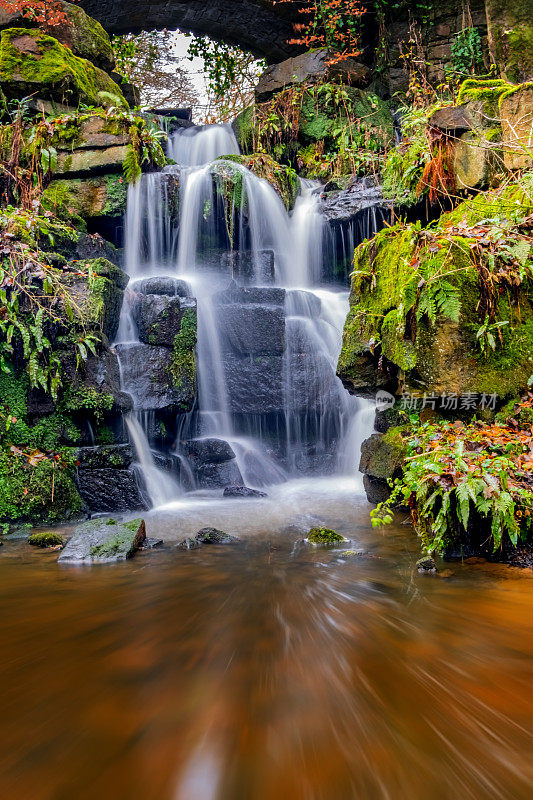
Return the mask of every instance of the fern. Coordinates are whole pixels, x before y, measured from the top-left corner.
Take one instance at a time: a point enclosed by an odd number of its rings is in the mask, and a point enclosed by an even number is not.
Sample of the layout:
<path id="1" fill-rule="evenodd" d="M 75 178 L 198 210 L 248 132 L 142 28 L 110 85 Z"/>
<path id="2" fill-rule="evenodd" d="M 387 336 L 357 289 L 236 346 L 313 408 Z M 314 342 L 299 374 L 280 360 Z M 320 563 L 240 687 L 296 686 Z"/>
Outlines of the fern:
<path id="1" fill-rule="evenodd" d="M 127 150 L 127 153 L 123 163 L 123 169 L 125 180 L 129 183 L 135 184 L 140 178 L 142 173 L 141 168 L 136 150 L 133 144 L 129 143 Z"/>

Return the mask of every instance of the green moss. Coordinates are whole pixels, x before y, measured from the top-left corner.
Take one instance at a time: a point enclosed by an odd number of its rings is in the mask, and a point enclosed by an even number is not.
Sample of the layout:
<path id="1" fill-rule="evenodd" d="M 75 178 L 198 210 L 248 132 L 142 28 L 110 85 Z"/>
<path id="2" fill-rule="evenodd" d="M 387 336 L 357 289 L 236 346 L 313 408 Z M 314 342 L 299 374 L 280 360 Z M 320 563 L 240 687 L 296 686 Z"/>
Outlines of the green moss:
<path id="1" fill-rule="evenodd" d="M 306 538 L 311 544 L 320 545 L 334 545 L 349 541 L 331 529 L 315 527 L 310 530 Z"/>
<path id="2" fill-rule="evenodd" d="M 96 420 L 101 420 L 106 413 L 111 410 L 114 404 L 114 399 L 113 395 L 103 392 L 101 392 L 94 388 L 82 385 L 77 388 L 71 387 L 65 391 L 64 404 L 66 409 L 71 412 L 88 412 L 95 416 Z"/>
<path id="3" fill-rule="evenodd" d="M 502 79 L 492 79 L 488 80 L 480 79 L 467 79 L 462 83 L 457 96 L 457 104 L 461 104 L 473 101 L 482 101 L 487 115 L 494 118 L 498 116 L 498 106 L 500 98 L 513 88 L 509 82 Z"/>
<path id="4" fill-rule="evenodd" d="M 0 81 L 7 96 L 16 97 L 38 91 L 41 97 L 47 96 L 60 101 L 72 103 L 84 102 L 96 105 L 106 105 L 99 96 L 100 91 L 116 94 L 124 101 L 121 90 L 111 77 L 88 61 L 74 56 L 71 50 L 60 43 L 55 39 L 39 31 L 20 28 L 13 28 L 2 31 L 0 43 Z"/>
<path id="5" fill-rule="evenodd" d="M 292 168 L 279 164 L 266 154 L 254 154 L 250 156 L 240 156 L 234 155 L 222 157 L 216 161 L 213 170 L 215 176 L 217 180 L 217 187 L 225 202 L 239 209 L 246 205 L 247 200 L 243 191 L 243 175 L 240 170 L 232 168 L 232 164 L 238 164 L 245 167 L 258 177 L 268 181 L 284 202 L 285 207 L 289 210 L 293 208 L 299 192 L 299 184 L 297 174 Z"/>
<path id="6" fill-rule="evenodd" d="M 65 542 L 62 536 L 53 532 L 41 532 L 30 535 L 28 540 L 28 544 L 41 548 L 45 548 L 59 546 L 64 546 Z"/>
<path id="7" fill-rule="evenodd" d="M 194 387 L 196 376 L 195 348 L 197 339 L 197 322 L 196 313 L 191 309 L 187 309 L 182 318 L 180 331 L 174 338 L 170 368 L 170 376 L 173 386 L 179 389 L 187 385 Z"/>
<path id="8" fill-rule="evenodd" d="M 252 154 L 254 149 L 254 126 L 255 106 L 252 105 L 242 111 L 236 118 L 232 126 L 239 145 L 240 150 L 242 154 Z"/>
<path id="9" fill-rule="evenodd" d="M 392 427 L 383 435 L 376 434 L 364 442 L 361 454 L 363 471 L 375 478 L 387 481 L 393 479 L 401 468 L 407 453 L 408 448 L 402 436 L 405 426 Z"/>

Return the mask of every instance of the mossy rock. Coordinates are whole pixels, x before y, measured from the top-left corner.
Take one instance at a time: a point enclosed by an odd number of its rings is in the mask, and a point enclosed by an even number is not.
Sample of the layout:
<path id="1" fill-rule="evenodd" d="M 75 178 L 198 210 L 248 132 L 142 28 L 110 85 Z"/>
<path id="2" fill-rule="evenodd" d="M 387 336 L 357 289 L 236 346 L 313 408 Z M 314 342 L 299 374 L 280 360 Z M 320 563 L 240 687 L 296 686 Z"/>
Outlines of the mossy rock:
<path id="1" fill-rule="evenodd" d="M 526 217 L 533 209 L 527 191 L 515 184 L 502 191 L 482 194 L 460 205 L 454 212 L 443 216 L 436 230 L 436 240 L 428 247 L 419 227 L 398 225 L 380 232 L 374 239 L 359 246 L 355 254 L 349 313 L 346 322 L 338 372 L 344 383 L 358 389 L 374 389 L 379 385 L 380 375 L 375 367 L 369 374 L 363 371 L 369 352 L 379 347 L 378 354 L 404 378 L 406 387 L 417 394 L 498 394 L 500 400 L 515 396 L 524 389 L 533 370 L 533 311 L 529 299 L 532 287 L 530 278 L 526 277 L 514 297 L 505 291 L 497 297 L 496 319 L 509 322 L 502 331 L 503 342 L 494 350 L 482 355 L 476 336 L 481 324 L 478 308 L 480 299 L 479 274 L 472 260 L 473 241 L 466 236 L 444 236 L 444 226 L 470 224 L 492 217 L 504 220 Z M 421 286 L 444 272 L 460 307 L 458 321 L 441 315 L 433 325 L 426 316 L 420 317 L 413 331 L 407 324 L 407 312 L 415 305 Z"/>
<path id="2" fill-rule="evenodd" d="M 294 207 L 299 191 L 299 181 L 295 171 L 291 168 L 280 164 L 268 155 L 261 153 L 247 156 L 223 156 L 214 163 L 213 170 L 218 190 L 225 202 L 239 209 L 246 206 L 246 198 L 242 172 L 234 168 L 234 164 L 244 167 L 258 177 L 267 181 L 281 198 L 288 211 Z"/>
<path id="3" fill-rule="evenodd" d="M 360 471 L 366 475 L 385 480 L 389 480 L 397 476 L 401 470 L 408 448 L 401 435 L 402 427 L 391 428 L 384 434 L 374 434 L 368 439 L 363 442 L 361 453 Z"/>
<path id="4" fill-rule="evenodd" d="M 29 536 L 28 540 L 28 544 L 36 547 L 43 548 L 55 547 L 59 546 L 63 547 L 65 543 L 63 537 L 56 533 L 52 532 L 38 532 Z"/>
<path id="5" fill-rule="evenodd" d="M 315 527 L 310 530 L 306 538 L 308 542 L 314 545 L 329 545 L 334 546 L 342 543 L 346 543 L 348 540 L 333 530 L 321 527 Z"/>
<path id="6" fill-rule="evenodd" d="M 43 194 L 42 202 L 44 207 L 61 217 L 68 218 L 75 215 L 87 218 L 114 217 L 122 217 L 127 209 L 127 183 L 118 175 L 95 177 L 97 178 L 53 180 Z"/>
<path id="7" fill-rule="evenodd" d="M 96 66 L 108 72 L 112 72 L 115 67 L 115 60 L 113 48 L 109 36 L 100 23 L 91 17 L 79 6 L 65 1 L 60 4 L 68 20 L 65 24 L 51 28 L 49 32 L 63 44 L 70 48 L 75 55 L 90 61 Z"/>
<path id="8" fill-rule="evenodd" d="M 126 560 L 134 556 L 136 551 L 141 547 L 146 538 L 146 527 L 143 519 L 136 519 L 129 522 L 123 523 L 112 520 L 95 519 L 78 526 L 75 531 L 73 536 L 59 558 L 59 563 L 82 564 L 113 563 Z"/>
<path id="9" fill-rule="evenodd" d="M 170 362 L 168 368 L 170 384 L 175 390 L 185 390 L 185 395 L 181 401 L 192 406 L 194 399 L 196 387 L 196 361 L 195 350 L 197 339 L 197 312 L 189 307 L 183 314 L 179 333 L 174 338 Z"/>
<path id="10" fill-rule="evenodd" d="M 0 42 L 0 81 L 4 92 L 8 98 L 18 98 L 32 94 L 70 104 L 85 103 L 98 106 L 113 104 L 100 97 L 100 92 L 116 96 L 125 103 L 121 90 L 109 75 L 85 59 L 75 56 L 70 49 L 53 38 L 39 31 L 20 28 L 13 28 L 2 31 Z"/>
<path id="11" fill-rule="evenodd" d="M 531 0 L 485 0 L 486 13 L 487 17 L 489 46 L 492 58 L 503 78 L 518 83 L 533 79 L 533 9 Z"/>

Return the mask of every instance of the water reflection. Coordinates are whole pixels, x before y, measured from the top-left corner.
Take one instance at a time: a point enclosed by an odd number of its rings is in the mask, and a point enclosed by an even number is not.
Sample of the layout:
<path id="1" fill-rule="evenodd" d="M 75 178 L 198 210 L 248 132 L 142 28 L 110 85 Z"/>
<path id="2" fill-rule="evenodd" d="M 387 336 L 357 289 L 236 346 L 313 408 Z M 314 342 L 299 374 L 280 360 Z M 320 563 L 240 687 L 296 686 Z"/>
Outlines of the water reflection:
<path id="1" fill-rule="evenodd" d="M 502 567 L 455 565 L 450 579 L 421 577 L 414 571 L 418 545 L 409 530 L 398 525 L 383 536 L 367 529 L 368 515 L 342 495 L 335 503 L 321 504 L 308 496 L 308 516 L 319 514 L 365 553 L 342 560 L 337 552 L 296 545 L 303 504 L 293 515 L 297 528 L 292 528 L 266 504 L 261 528 L 252 504 L 235 525 L 246 540 L 240 546 L 144 553 L 128 564 L 86 570 L 58 569 L 52 554 L 35 553 L 23 544 L 6 544 L 0 557 L 0 594 L 2 618 L 0 791 L 19 800 L 82 800 L 96 797 L 135 800 L 268 800 L 287 797 L 298 800 L 509 798 L 531 798 L 533 790 L 531 668 L 533 652 L 533 582 L 523 573 Z M 148 532 L 185 535 L 194 524 L 192 510 L 151 516 Z M 217 511 L 204 502 L 206 524 L 217 521 Z M 252 522 L 249 536 L 244 536 L 246 515 Z"/>

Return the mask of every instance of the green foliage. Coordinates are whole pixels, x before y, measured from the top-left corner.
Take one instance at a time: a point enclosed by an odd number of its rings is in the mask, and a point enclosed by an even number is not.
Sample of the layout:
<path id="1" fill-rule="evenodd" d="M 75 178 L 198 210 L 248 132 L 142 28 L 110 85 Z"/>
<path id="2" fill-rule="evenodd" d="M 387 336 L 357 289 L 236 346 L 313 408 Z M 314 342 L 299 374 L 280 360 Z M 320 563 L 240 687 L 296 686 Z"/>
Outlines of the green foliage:
<path id="1" fill-rule="evenodd" d="M 450 73 L 455 77 L 468 76 L 484 73 L 483 52 L 481 36 L 478 28 L 472 27 L 462 29 L 452 39 L 451 55 L 452 57 Z"/>
<path id="2" fill-rule="evenodd" d="M 415 204 L 419 198 L 418 187 L 426 165 L 432 157 L 430 144 L 427 133 L 427 121 L 434 108 L 427 108 L 403 107 L 400 111 L 403 136 L 402 142 L 396 147 L 389 150 L 382 172 L 382 190 L 385 198 L 393 200 L 400 206 L 409 206 Z"/>
<path id="3" fill-rule="evenodd" d="M 113 395 L 98 391 L 94 388 L 83 385 L 78 388 L 70 387 L 65 393 L 64 404 L 66 409 L 70 412 L 84 412 L 92 414 L 97 422 L 101 422 L 106 412 L 110 411 L 114 403 L 114 399 Z"/>

